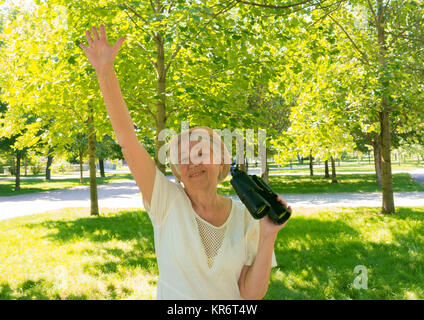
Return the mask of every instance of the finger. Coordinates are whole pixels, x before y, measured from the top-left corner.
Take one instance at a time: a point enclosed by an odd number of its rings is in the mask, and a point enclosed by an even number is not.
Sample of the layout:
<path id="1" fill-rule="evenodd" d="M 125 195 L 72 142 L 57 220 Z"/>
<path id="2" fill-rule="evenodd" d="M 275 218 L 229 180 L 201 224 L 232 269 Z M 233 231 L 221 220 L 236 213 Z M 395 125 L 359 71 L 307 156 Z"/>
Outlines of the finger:
<path id="1" fill-rule="evenodd" d="M 93 38 L 92 40 L 91 34 L 89 30 L 86 30 L 86 34 L 87 40 L 90 46 L 91 46 L 92 42 L 93 44 Z"/>
<path id="2" fill-rule="evenodd" d="M 93 39 L 96 40 L 100 40 L 100 38 L 96 27 L 93 26 L 92 29 L 93 35 Z"/>
<path id="3" fill-rule="evenodd" d="M 127 38 L 123 37 L 118 40 L 117 41 L 114 45 L 113 47 L 115 51 L 116 52 L 117 52 L 123 43 L 126 39 Z"/>
<path id="4" fill-rule="evenodd" d="M 80 43 L 79 45 L 84 52 L 86 52 L 87 48 L 88 49 L 84 44 Z"/>
<path id="5" fill-rule="evenodd" d="M 277 200 L 285 206 L 287 207 L 287 202 L 279 196 L 277 196 Z"/>
<path id="6" fill-rule="evenodd" d="M 100 28 L 100 39 L 102 40 L 104 40 L 102 39 L 107 40 L 107 37 L 105 25 L 101 24 L 103 25 L 100 25 L 99 30 Z"/>

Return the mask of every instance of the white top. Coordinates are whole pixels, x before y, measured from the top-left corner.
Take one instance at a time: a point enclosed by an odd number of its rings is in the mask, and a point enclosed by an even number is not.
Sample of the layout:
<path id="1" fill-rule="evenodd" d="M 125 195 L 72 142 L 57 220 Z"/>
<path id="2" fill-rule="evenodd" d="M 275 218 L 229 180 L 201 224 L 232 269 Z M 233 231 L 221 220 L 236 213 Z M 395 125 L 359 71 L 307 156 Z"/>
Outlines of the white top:
<path id="1" fill-rule="evenodd" d="M 257 252 L 260 228 L 259 221 L 252 218 L 245 206 L 239 201 L 232 200 L 232 207 L 229 217 L 223 225 L 216 227 L 201 218 L 192 207 L 191 202 L 181 185 L 169 181 L 157 167 L 150 207 L 143 199 L 144 205 L 153 224 L 154 230 L 154 240 L 159 272 L 157 299 L 175 300 L 184 299 L 241 299 L 238 284 L 239 277 L 243 266 L 252 264 Z M 274 251 L 271 262 L 273 267 L 277 266 Z"/>

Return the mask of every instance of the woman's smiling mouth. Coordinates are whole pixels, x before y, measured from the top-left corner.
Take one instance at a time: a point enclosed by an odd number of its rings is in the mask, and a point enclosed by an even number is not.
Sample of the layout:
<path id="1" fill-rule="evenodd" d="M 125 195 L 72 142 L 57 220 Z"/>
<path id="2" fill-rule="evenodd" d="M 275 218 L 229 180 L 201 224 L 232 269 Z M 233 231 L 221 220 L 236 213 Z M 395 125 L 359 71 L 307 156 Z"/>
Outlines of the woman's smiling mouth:
<path id="1" fill-rule="evenodd" d="M 189 176 L 191 178 L 192 177 L 196 177 L 201 175 L 206 171 L 204 170 L 200 171 L 194 173 Z"/>

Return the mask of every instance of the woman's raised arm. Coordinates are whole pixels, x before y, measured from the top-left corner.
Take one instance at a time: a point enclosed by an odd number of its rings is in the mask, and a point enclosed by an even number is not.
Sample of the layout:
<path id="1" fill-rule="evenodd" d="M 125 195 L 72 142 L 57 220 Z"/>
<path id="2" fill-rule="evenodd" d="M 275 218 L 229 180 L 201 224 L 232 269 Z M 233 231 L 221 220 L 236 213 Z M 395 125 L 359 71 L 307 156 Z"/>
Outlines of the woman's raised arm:
<path id="1" fill-rule="evenodd" d="M 92 28 L 93 38 L 89 30 L 86 31 L 87 40 L 90 47 L 80 44 L 80 45 L 96 72 L 106 108 L 110 118 L 115 134 L 122 149 L 122 152 L 133 176 L 145 200 L 150 205 L 156 171 L 155 164 L 153 160 L 145 149 L 139 142 L 135 133 L 134 126 L 127 107 L 122 96 L 121 90 L 113 66 L 115 58 L 125 38 L 120 38 L 113 46 L 109 45 L 104 24 L 100 26 L 100 35 L 94 25 Z"/>

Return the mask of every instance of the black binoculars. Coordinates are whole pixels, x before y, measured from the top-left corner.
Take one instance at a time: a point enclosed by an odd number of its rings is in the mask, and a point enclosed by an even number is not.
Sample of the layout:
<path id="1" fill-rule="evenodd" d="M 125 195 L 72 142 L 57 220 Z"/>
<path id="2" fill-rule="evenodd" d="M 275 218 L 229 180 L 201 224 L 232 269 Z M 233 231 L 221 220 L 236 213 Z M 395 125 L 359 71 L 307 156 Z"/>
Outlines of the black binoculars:
<path id="1" fill-rule="evenodd" d="M 288 208 L 282 204 L 277 199 L 277 195 L 262 178 L 258 177 L 255 175 L 249 175 L 236 167 L 232 167 L 231 172 L 232 178 L 230 182 L 242 202 L 246 207 L 254 219 L 260 219 L 267 215 L 276 224 L 282 224 L 288 220 L 291 214 Z"/>

